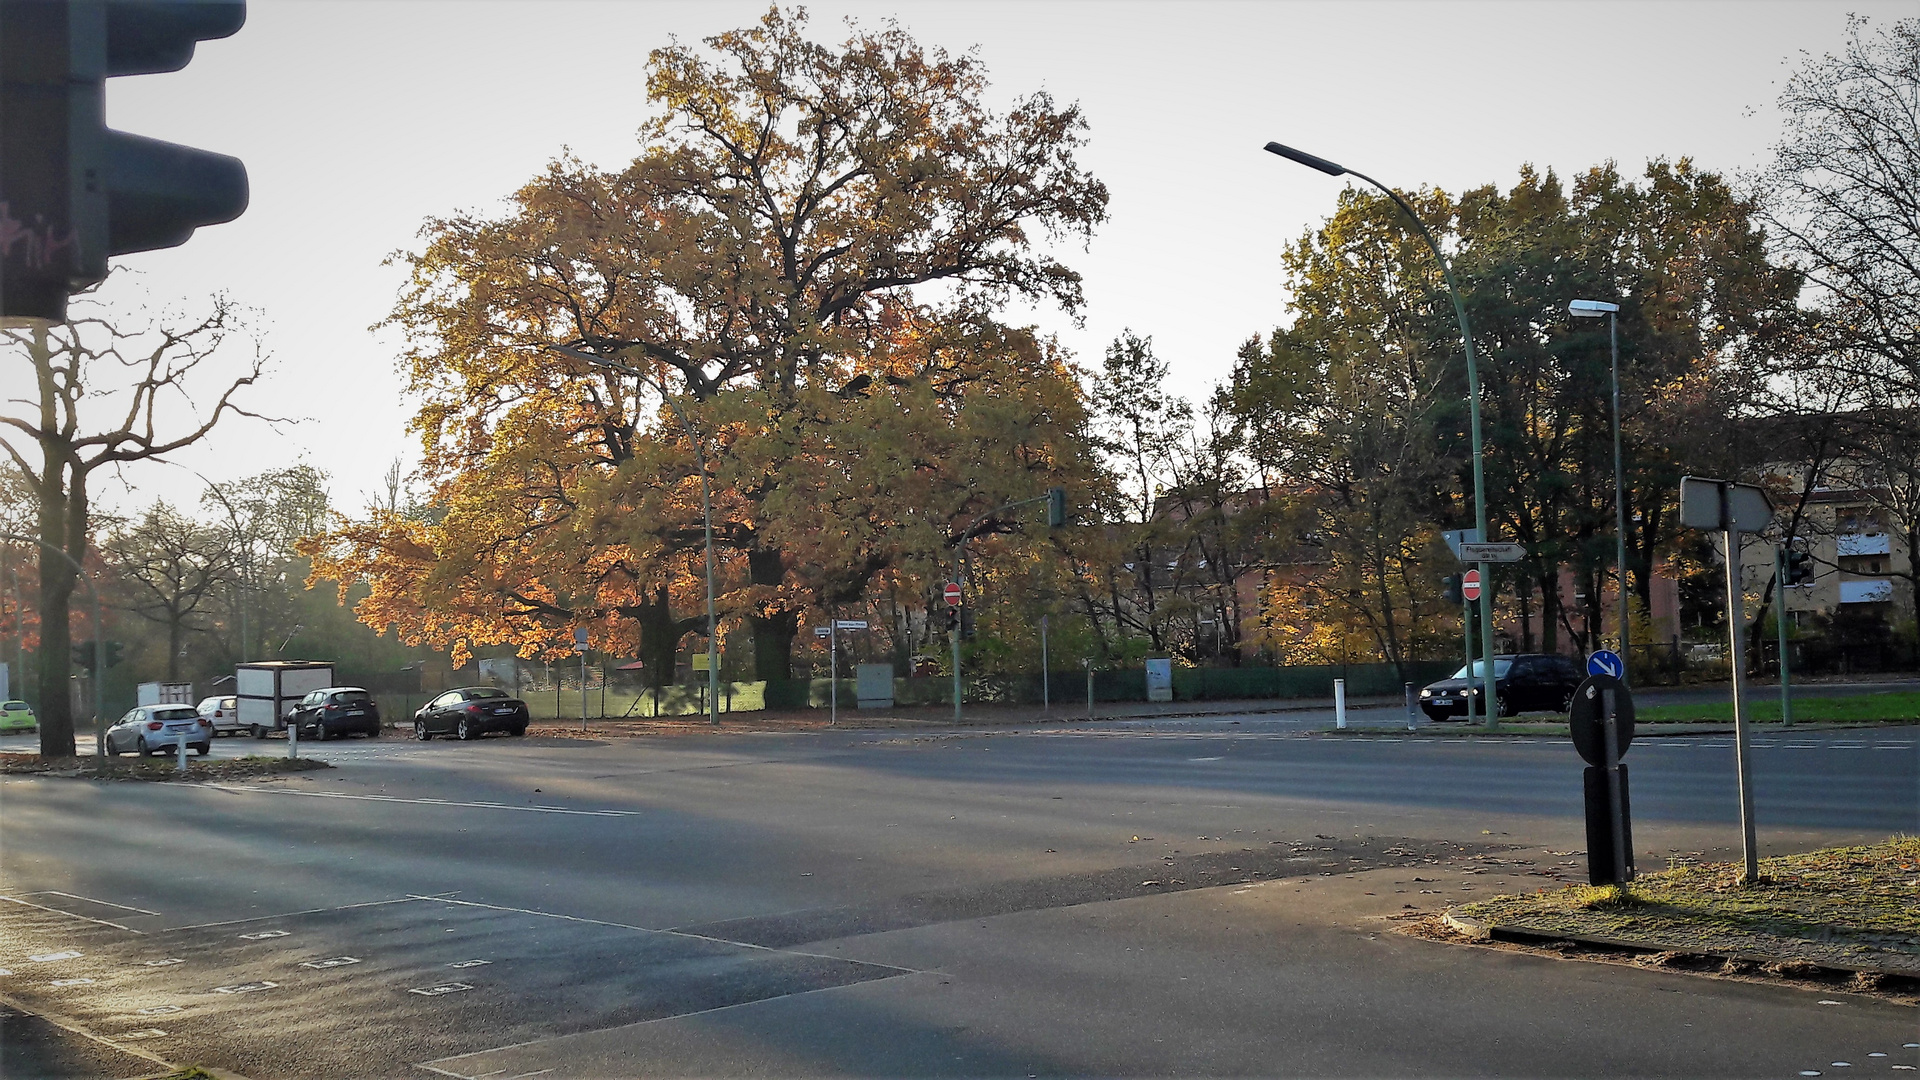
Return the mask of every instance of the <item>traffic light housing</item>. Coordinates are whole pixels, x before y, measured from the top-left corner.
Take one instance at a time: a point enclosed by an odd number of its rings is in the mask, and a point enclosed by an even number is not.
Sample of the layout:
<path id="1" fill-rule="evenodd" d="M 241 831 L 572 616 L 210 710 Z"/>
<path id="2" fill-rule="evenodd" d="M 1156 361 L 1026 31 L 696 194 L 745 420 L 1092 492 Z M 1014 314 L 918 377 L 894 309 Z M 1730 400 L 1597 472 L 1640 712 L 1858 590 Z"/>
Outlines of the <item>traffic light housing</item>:
<path id="1" fill-rule="evenodd" d="M 64 320 L 68 295 L 104 279 L 110 256 L 176 246 L 201 226 L 231 221 L 247 209 L 249 194 L 245 166 L 236 158 L 107 129 L 103 103 L 107 77 L 176 71 L 191 61 L 197 41 L 230 36 L 245 22 L 244 0 L 0 0 L 0 222 L 0 317 Z"/>
<path id="2" fill-rule="evenodd" d="M 946 624 L 945 629 L 949 632 L 958 631 L 961 625 L 959 609 L 952 607 L 948 607 L 946 611 Z"/>
<path id="3" fill-rule="evenodd" d="M 1454 605 L 1464 605 L 1463 578 L 1459 573 L 1443 578 L 1443 595 L 1447 602 Z"/>
<path id="4" fill-rule="evenodd" d="M 1811 583 L 1816 575 L 1811 553 L 1789 549 L 1785 554 L 1786 582 L 1787 586 L 1798 586 Z"/>
<path id="5" fill-rule="evenodd" d="M 71 644 L 70 648 L 73 665 L 83 669 L 91 675 L 94 669 L 95 657 L 94 642 L 90 639 L 85 641 Z M 104 659 L 108 668 L 118 667 L 122 661 L 123 643 L 108 638 L 103 644 Z"/>
<path id="6" fill-rule="evenodd" d="M 1066 493 L 1064 487 L 1053 487 L 1047 491 L 1047 523 L 1050 528 L 1056 528 L 1063 527 L 1066 523 Z"/>

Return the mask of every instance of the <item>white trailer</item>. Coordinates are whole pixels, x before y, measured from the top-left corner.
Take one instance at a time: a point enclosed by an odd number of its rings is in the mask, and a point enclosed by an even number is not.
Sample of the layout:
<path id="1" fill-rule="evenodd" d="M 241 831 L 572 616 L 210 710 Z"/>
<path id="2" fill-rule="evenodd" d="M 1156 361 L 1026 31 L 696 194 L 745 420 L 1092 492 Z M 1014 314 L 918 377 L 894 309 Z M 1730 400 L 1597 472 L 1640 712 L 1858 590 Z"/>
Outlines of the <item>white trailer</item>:
<path id="1" fill-rule="evenodd" d="M 307 661 L 273 661 L 237 665 L 235 675 L 235 693 L 240 723 L 256 738 L 265 738 L 268 733 L 284 730 L 286 712 L 309 692 L 335 684 L 332 663 Z"/>
<path id="2" fill-rule="evenodd" d="M 146 682 L 138 684 L 136 704 L 140 706 L 170 704 L 194 704 L 193 683 L 177 682 Z"/>

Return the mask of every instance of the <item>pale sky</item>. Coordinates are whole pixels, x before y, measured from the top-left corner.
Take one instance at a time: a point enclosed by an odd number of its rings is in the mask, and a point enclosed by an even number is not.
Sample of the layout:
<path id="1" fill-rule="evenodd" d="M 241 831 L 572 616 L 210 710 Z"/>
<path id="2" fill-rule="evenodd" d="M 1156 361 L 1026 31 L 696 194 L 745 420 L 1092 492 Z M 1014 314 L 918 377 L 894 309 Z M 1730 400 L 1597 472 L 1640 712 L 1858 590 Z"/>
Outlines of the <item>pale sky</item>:
<path id="1" fill-rule="evenodd" d="M 1025 2 L 811 3 L 813 34 L 837 43 L 845 16 L 873 23 L 893 16 L 925 45 L 977 50 L 992 75 L 996 103 L 1038 88 L 1083 105 L 1092 130 L 1082 161 L 1111 188 L 1110 219 L 1087 251 L 1067 253 L 1087 281 L 1084 328 L 1050 311 L 1026 316 L 1061 337 L 1089 367 L 1124 327 L 1152 337 L 1185 393 L 1198 398 L 1228 373 L 1236 344 L 1287 319 L 1279 250 L 1331 213 L 1341 182 L 1261 152 L 1270 138 L 1301 147 L 1405 188 L 1511 184 L 1525 162 L 1567 174 L 1612 158 L 1634 175 L 1648 158 L 1691 156 L 1704 167 L 1730 173 L 1759 166 L 1779 129 L 1771 103 L 1798 50 L 1839 51 L 1849 10 L 1883 23 L 1913 14 L 1912 2 L 1109 3 Z M 239 156 L 250 170 L 252 206 L 236 223 L 202 229 L 184 248 L 123 258 L 153 299 L 186 304 L 219 289 L 262 312 L 275 370 L 248 402 L 260 412 L 309 418 L 280 430 L 234 421 L 178 461 L 219 481 L 303 459 L 332 473 L 336 504 L 357 509 L 395 454 L 413 461 L 392 333 L 368 330 L 390 310 L 402 277 L 382 258 L 413 243 L 423 219 L 464 209 L 487 213 L 564 149 L 609 169 L 632 160 L 645 103 L 645 56 L 674 35 L 688 41 L 755 21 L 763 3 L 250 0 L 247 25 L 231 39 L 205 43 L 185 71 L 109 82 L 111 126 Z M 201 485 L 183 470 L 144 464 L 126 473 L 135 490 L 99 493 L 124 509 L 158 495 L 192 504 Z"/>

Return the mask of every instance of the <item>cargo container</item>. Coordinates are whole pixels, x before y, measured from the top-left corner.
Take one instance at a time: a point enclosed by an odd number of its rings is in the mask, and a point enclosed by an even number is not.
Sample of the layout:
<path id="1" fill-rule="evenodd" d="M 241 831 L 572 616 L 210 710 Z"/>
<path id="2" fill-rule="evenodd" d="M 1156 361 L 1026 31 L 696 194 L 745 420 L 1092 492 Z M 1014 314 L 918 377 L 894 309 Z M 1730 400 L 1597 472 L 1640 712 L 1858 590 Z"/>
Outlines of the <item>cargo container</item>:
<path id="1" fill-rule="evenodd" d="M 241 724 L 257 739 L 264 738 L 270 733 L 284 730 L 287 713 L 309 692 L 334 685 L 333 665 L 328 662 L 297 660 L 249 663 L 237 665 L 235 675 L 235 693 Z"/>

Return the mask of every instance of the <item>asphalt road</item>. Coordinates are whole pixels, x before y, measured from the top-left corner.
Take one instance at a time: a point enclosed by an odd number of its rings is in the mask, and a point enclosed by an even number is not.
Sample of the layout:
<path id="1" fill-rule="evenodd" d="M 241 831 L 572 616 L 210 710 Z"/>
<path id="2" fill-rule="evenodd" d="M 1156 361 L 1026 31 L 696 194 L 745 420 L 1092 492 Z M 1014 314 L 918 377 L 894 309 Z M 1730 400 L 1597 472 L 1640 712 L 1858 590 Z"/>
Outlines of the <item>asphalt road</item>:
<path id="1" fill-rule="evenodd" d="M 623 740 L 343 741 L 301 748 L 340 767 L 269 782 L 179 786 L 10 777 L 0 784 L 0 999 L 94 1036 L 86 1065 L 12 1062 L 6 1074 L 141 1075 L 159 1060 L 224 1067 L 252 1077 L 914 1074 L 1782 1076 L 1883 1072 L 1920 1062 L 1915 1011 L 1876 1000 L 1446 945 L 1396 933 L 1390 919 L 1490 893 L 1584 878 L 1577 756 L 1561 741 L 1311 737 L 1302 714 L 990 731 L 733 735 Z M 1920 831 L 1920 738 L 1904 728 L 1761 738 L 1754 776 L 1764 850 L 1771 852 Z M 1738 850 L 1730 738 L 1646 738 L 1630 752 L 1641 866 L 1673 856 L 1727 858 Z M 0 1042 L 14 1043 L 24 1021 L 0 1012 Z M 253 740 L 221 740 L 215 753 L 259 752 Z"/>

